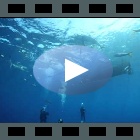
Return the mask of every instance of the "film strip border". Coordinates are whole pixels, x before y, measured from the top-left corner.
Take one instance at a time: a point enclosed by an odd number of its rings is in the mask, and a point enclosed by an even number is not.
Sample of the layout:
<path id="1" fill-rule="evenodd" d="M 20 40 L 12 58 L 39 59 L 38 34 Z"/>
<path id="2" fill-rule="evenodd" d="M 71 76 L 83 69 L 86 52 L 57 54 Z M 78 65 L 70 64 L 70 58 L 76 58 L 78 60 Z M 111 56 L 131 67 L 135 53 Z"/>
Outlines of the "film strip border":
<path id="1" fill-rule="evenodd" d="M 64 124 L 61 123 L 57 124 L 53 124 L 50 123 L 46 124 L 0 124 L 0 139 L 4 139 L 9 140 L 13 139 L 15 140 L 20 138 L 21 139 L 27 139 L 27 140 L 31 138 L 35 140 L 41 140 L 42 138 L 50 140 L 58 139 L 62 139 L 61 140 L 69 138 L 77 140 L 78 139 L 98 139 L 107 140 L 111 139 L 118 140 L 126 140 L 124 139 L 130 140 L 139 139 L 140 135 L 140 125 L 138 124 L 92 124 L 68 124 L 64 123 Z"/>
<path id="2" fill-rule="evenodd" d="M 8 4 L 8 13 L 25 13 L 25 4 Z M 35 13 L 52 13 L 52 4 L 35 4 Z M 62 13 L 79 13 L 79 4 L 62 4 Z M 106 13 L 106 4 L 89 4 L 89 13 Z M 133 4 L 116 4 L 116 13 L 133 13 Z"/>
<path id="3" fill-rule="evenodd" d="M 139 17 L 140 15 L 140 11 L 139 4 L 140 6 L 140 1 L 136 0 L 87 0 L 82 0 L 84 1 L 76 0 L 57 0 L 59 1 L 53 0 L 39 0 L 41 1 L 34 0 L 30 1 L 26 0 L 22 1 L 14 0 L 11 1 L 7 0 L 1 0 L 0 3 L 0 17 L 100 17 L 98 16 L 105 17 Z"/>

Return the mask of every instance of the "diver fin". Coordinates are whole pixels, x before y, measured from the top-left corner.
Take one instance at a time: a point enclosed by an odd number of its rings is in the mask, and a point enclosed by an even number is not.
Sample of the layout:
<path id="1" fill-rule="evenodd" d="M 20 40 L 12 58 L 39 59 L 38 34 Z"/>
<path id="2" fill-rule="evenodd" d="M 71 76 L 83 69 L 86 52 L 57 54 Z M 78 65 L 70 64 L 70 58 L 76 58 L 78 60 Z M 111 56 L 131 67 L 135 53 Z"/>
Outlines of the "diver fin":
<path id="1" fill-rule="evenodd" d="M 46 99 L 45 102 L 46 106 L 49 104 L 51 104 L 51 101 L 50 101 Z"/>

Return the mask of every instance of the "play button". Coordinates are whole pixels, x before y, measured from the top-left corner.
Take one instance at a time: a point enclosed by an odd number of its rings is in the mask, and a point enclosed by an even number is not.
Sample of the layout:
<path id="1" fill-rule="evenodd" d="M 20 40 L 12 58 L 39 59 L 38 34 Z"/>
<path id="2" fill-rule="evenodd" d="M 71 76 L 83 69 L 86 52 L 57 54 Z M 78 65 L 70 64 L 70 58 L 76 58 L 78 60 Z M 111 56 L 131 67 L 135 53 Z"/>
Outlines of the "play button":
<path id="1" fill-rule="evenodd" d="M 48 50 L 38 57 L 35 62 L 33 68 L 33 73 L 35 78 L 41 86 L 42 86 L 48 90 L 56 93 L 71 94 L 78 94 L 87 93 L 95 91 L 100 88 L 108 82 L 112 75 L 112 71 L 113 71 L 111 63 L 109 59 L 101 52 L 95 49 L 85 46 L 78 46 L 74 45 L 76 46 L 62 46 L 52 49 Z"/>
<path id="2" fill-rule="evenodd" d="M 66 82 L 82 74 L 83 73 L 87 72 L 89 70 L 87 69 L 72 62 L 66 59 L 65 60 L 65 82 Z"/>

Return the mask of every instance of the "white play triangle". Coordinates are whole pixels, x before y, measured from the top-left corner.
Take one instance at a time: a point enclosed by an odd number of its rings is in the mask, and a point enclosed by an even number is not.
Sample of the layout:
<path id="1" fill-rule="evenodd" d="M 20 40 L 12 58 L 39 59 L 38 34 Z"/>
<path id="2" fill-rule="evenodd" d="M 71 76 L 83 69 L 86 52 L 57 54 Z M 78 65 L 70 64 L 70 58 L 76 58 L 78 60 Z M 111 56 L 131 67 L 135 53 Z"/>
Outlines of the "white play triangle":
<path id="1" fill-rule="evenodd" d="M 89 70 L 75 63 L 73 63 L 73 62 L 66 59 L 65 60 L 65 82 L 66 82 L 78 76 L 79 75 L 80 75 L 88 71 Z"/>

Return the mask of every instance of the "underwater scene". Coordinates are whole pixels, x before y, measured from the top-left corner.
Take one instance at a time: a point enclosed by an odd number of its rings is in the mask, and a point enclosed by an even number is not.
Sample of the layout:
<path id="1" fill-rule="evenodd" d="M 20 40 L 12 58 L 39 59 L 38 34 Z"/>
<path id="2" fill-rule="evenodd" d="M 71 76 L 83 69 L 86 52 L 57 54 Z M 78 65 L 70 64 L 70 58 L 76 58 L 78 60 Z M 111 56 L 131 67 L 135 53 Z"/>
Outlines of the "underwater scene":
<path id="1" fill-rule="evenodd" d="M 139 123 L 140 121 L 140 63 L 140 18 L 0 18 L 0 123 Z"/>

